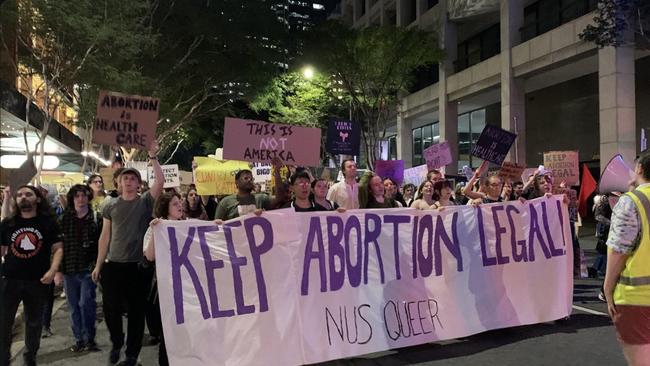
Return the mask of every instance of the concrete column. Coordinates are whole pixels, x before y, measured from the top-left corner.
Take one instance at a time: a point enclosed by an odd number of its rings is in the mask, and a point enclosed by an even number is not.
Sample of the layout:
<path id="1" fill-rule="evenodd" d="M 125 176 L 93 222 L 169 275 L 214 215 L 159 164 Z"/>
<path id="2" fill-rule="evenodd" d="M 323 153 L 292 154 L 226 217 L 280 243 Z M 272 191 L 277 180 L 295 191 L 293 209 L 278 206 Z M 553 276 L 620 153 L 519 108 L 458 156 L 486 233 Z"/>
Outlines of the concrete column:
<path id="1" fill-rule="evenodd" d="M 447 12 L 447 1 L 442 1 L 438 4 L 441 7 L 440 12 L 441 25 L 440 34 L 441 46 L 444 50 L 446 54 L 444 61 L 439 65 L 439 118 L 440 142 L 447 141 L 451 149 L 452 163 L 445 167 L 446 174 L 457 174 L 458 170 L 458 116 L 457 101 L 450 101 L 447 92 L 447 77 L 454 73 L 454 62 L 457 57 L 457 38 L 456 25 L 450 21 Z"/>
<path id="2" fill-rule="evenodd" d="M 511 48 L 520 43 L 520 34 L 519 30 L 523 24 L 524 7 L 523 0 L 500 0 L 500 28 L 501 50 L 501 127 L 518 135 L 517 139 L 506 159 L 524 165 L 526 164 L 526 145 L 525 96 L 525 82 L 521 79 L 516 79 L 513 74 Z"/>
<path id="3" fill-rule="evenodd" d="M 412 153 L 413 149 L 412 144 L 412 121 L 404 118 L 402 113 L 398 111 L 397 116 L 397 134 L 396 138 L 397 146 L 397 159 L 404 160 L 405 167 L 412 167 Z"/>
<path id="4" fill-rule="evenodd" d="M 610 47 L 604 48 L 598 51 L 599 101 L 600 160 L 601 171 L 610 158 L 617 154 L 621 154 L 626 162 L 631 165 L 636 155 L 636 119 L 635 96 L 635 77 L 634 48 L 630 46 L 623 46 L 618 48 Z"/>

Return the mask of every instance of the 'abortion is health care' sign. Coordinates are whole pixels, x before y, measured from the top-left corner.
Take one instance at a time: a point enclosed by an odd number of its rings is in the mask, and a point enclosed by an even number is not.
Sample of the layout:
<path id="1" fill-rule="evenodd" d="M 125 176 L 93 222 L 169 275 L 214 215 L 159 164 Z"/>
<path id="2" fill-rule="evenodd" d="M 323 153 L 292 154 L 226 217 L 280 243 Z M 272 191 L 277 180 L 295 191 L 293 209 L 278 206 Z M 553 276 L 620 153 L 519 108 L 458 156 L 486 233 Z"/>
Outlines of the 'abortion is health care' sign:
<path id="1" fill-rule="evenodd" d="M 448 208 L 441 212 L 406 209 L 350 210 L 344 213 L 330 212 L 295 213 L 291 210 L 270 211 L 229 221 L 223 226 L 197 221 L 164 221 L 155 227 L 157 275 L 167 351 L 172 365 L 290 365 L 307 364 L 465 336 L 492 329 L 551 321 L 570 315 L 572 303 L 572 248 L 567 209 L 559 195 L 526 202 Z"/>

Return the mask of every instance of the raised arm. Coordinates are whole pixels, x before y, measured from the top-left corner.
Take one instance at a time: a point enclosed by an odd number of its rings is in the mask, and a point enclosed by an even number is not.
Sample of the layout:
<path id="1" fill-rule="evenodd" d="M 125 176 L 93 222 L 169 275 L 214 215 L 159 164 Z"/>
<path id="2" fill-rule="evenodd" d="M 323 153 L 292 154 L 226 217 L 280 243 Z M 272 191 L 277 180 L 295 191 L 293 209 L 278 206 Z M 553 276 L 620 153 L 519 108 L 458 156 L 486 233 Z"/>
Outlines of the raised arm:
<path id="1" fill-rule="evenodd" d="M 149 159 L 152 164 L 152 168 L 154 172 L 155 180 L 154 184 L 150 188 L 150 194 L 154 200 L 158 198 L 163 191 L 164 181 L 164 176 L 159 162 L 157 156 L 158 147 L 158 143 L 154 140 L 151 144 L 149 149 L 148 154 Z"/>

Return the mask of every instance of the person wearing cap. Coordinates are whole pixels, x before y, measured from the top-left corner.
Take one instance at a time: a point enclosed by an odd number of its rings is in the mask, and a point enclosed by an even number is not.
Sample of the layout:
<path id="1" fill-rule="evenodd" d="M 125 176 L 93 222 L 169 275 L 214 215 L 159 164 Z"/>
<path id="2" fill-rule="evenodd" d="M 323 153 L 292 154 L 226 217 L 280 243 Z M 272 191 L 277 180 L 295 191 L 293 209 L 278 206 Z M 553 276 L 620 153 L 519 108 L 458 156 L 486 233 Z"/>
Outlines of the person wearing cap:
<path id="1" fill-rule="evenodd" d="M 163 190 L 164 176 L 156 155 L 159 146 L 154 139 L 147 154 L 155 175 L 155 181 L 149 190 L 142 195 L 138 195 L 138 190 L 142 182 L 139 170 L 131 168 L 123 169 L 118 177 L 119 196 L 107 202 L 102 209 L 103 223 L 98 245 L 98 255 L 91 279 L 97 283 L 100 279 L 103 290 L 103 309 L 112 344 L 109 360 L 110 365 L 119 362 L 121 349 L 124 344 L 124 334 L 122 324 L 123 304 L 127 304 L 128 322 L 128 334 L 123 365 L 136 365 L 141 348 L 144 330 L 145 310 L 145 277 L 139 265 L 143 259 L 143 239 L 152 216 L 154 203 Z"/>
<path id="2" fill-rule="evenodd" d="M 604 291 L 609 313 L 614 323 L 625 357 L 630 365 L 650 365 L 650 153 L 644 152 L 637 160 L 635 168 L 637 188 L 620 197 L 613 210 L 609 235 L 607 240 L 608 252 Z"/>

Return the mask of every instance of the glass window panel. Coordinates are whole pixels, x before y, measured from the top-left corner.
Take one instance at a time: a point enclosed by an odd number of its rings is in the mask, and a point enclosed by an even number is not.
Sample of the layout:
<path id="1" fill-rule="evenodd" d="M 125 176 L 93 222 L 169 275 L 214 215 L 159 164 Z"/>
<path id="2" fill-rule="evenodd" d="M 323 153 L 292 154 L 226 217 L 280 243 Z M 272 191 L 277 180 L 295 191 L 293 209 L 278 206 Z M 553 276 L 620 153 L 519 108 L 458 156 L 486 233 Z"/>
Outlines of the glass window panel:
<path id="1" fill-rule="evenodd" d="M 432 145 L 433 138 L 432 133 L 432 125 L 422 126 L 423 150 L 427 148 Z"/>
<path id="2" fill-rule="evenodd" d="M 439 126 L 439 122 L 435 122 L 433 125 L 433 144 L 436 144 L 440 142 L 440 135 Z"/>
<path id="3" fill-rule="evenodd" d="M 422 132 L 421 128 L 417 128 L 413 130 L 413 141 L 412 139 L 413 145 L 413 152 L 414 158 L 422 154 Z"/>
<path id="4" fill-rule="evenodd" d="M 559 24 L 559 12 L 560 14 L 559 1 L 557 0 L 543 0 L 539 2 L 539 30 L 540 34 L 548 31 L 558 26 Z"/>

